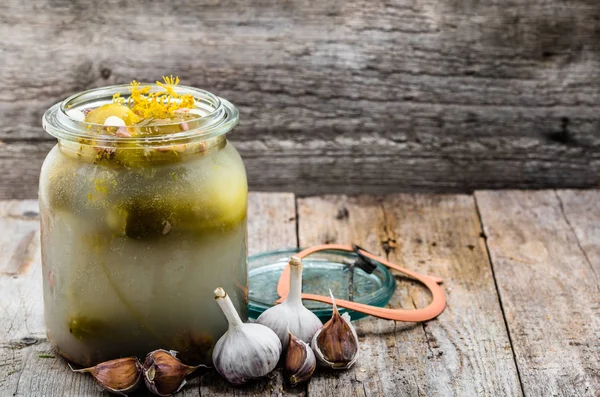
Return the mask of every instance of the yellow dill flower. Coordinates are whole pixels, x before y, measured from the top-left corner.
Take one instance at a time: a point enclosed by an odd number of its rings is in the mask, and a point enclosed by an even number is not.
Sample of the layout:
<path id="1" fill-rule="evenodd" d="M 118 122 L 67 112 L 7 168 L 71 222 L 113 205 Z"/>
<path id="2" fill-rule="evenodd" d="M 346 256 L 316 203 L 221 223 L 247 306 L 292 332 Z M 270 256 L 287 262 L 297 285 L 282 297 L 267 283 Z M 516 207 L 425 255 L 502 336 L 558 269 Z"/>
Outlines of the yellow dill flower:
<path id="1" fill-rule="evenodd" d="M 120 93 L 117 93 L 113 95 L 112 99 L 113 103 L 123 104 L 125 100 L 123 100 L 125 99 L 120 97 Z"/>
<path id="2" fill-rule="evenodd" d="M 163 76 L 163 79 L 164 83 L 160 82 L 161 81 L 156 81 L 156 84 L 166 90 L 168 94 L 172 97 L 177 97 L 179 96 L 175 91 L 174 87 L 179 84 L 179 79 L 180 78 L 176 77 L 175 78 L 171 75 L 172 76 Z"/>
<path id="3" fill-rule="evenodd" d="M 164 92 L 150 92 L 152 87 L 148 86 L 142 87 L 139 82 L 133 80 L 131 83 L 131 94 L 128 101 L 128 105 L 132 111 L 143 119 L 147 119 L 151 118 L 158 119 L 168 119 L 174 117 L 176 109 L 193 108 L 196 103 L 192 94 L 181 95 L 176 92 L 175 88 L 179 83 L 179 78 L 171 76 L 163 76 L 163 82 L 156 81 L 156 85 L 164 89 Z M 112 98 L 116 102 L 123 99 L 117 95 Z"/>

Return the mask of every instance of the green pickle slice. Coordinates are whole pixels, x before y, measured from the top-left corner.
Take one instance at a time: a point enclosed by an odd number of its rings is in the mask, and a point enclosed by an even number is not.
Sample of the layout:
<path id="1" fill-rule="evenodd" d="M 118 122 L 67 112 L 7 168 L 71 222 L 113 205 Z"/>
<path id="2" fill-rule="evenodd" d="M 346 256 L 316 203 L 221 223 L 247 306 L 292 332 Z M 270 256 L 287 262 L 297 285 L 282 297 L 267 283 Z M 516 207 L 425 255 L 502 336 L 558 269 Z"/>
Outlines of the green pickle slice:
<path id="1" fill-rule="evenodd" d="M 93 339 L 97 339 L 105 336 L 109 333 L 109 329 L 104 321 L 84 315 L 80 315 L 69 318 L 68 325 L 69 332 L 77 339 L 82 340 Z"/>
<path id="2" fill-rule="evenodd" d="M 106 218 L 109 225 L 115 233 L 135 239 L 155 239 L 174 233 L 192 233 L 198 235 L 213 232 L 225 232 L 237 226 L 245 219 L 247 195 L 243 186 L 234 191 L 216 196 L 209 196 L 205 198 L 211 201 L 203 204 L 202 200 L 195 200 L 190 197 L 185 198 L 165 197 L 151 199 L 143 196 L 128 200 L 118 205 Z"/>
<path id="3" fill-rule="evenodd" d="M 111 116 L 118 117 L 124 121 L 126 125 L 134 125 L 140 121 L 140 117 L 133 112 L 130 108 L 122 104 L 116 103 L 110 103 L 94 109 L 90 111 L 86 117 L 85 122 L 103 125 L 107 118 Z"/>

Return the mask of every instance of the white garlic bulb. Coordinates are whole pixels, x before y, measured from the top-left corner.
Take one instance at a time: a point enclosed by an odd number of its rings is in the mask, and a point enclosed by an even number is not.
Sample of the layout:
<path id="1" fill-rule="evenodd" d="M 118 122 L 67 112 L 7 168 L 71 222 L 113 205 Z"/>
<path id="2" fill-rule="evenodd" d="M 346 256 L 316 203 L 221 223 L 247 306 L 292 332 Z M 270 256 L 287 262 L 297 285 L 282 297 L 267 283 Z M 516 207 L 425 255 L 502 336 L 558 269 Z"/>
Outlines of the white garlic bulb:
<path id="1" fill-rule="evenodd" d="M 296 257 L 291 257 L 289 262 L 290 270 L 290 286 L 289 293 L 285 301 L 279 305 L 274 306 L 268 309 L 258 317 L 257 322 L 266 326 L 273 330 L 281 340 L 282 346 L 288 347 L 289 342 L 289 332 L 306 343 L 310 343 L 314 335 L 323 325 L 320 319 L 303 305 L 301 298 L 302 288 L 302 263 L 300 259 Z"/>
<path id="2" fill-rule="evenodd" d="M 215 369 L 227 380 L 233 384 L 241 384 L 253 378 L 258 378 L 266 375 L 274 369 L 281 355 L 282 347 L 280 340 L 272 330 L 260 324 L 244 324 L 235 309 L 233 303 L 222 288 L 218 288 L 214 291 L 216 300 L 227 319 L 229 327 L 226 333 L 219 339 L 214 348 L 212 358 Z"/>
<path id="3" fill-rule="evenodd" d="M 319 330 L 315 334 L 311 342 L 311 346 L 318 361 L 321 365 L 335 369 L 348 369 L 355 363 L 358 357 L 359 349 L 359 343 L 357 334 L 355 329 L 351 323 L 349 314 L 345 313 L 341 316 L 337 308 L 333 295 L 330 290 L 333 307 L 333 311 L 331 319 Z"/>

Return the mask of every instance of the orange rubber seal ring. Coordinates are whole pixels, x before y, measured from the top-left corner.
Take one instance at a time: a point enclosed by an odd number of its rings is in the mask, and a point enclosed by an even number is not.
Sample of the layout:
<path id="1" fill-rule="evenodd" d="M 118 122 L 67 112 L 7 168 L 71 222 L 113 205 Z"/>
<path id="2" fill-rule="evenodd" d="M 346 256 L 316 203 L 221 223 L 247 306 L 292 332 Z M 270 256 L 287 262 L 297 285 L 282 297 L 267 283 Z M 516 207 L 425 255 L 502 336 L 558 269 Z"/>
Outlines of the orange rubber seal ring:
<path id="1" fill-rule="evenodd" d="M 446 298 L 442 289 L 439 285 L 444 281 L 437 277 L 417 273 L 403 268 L 371 253 L 365 250 L 359 249 L 361 254 L 380 263 L 389 268 L 400 272 L 420 282 L 428 288 L 432 295 L 432 301 L 427 307 L 413 310 L 382 308 L 340 299 L 335 299 L 337 306 L 363 313 L 379 318 L 397 321 L 412 322 L 418 322 L 430 320 L 442 313 L 446 306 Z M 308 248 L 294 255 L 297 259 L 302 259 L 318 251 L 331 250 L 336 250 L 354 252 L 354 247 L 340 244 L 324 244 Z M 277 292 L 280 297 L 276 303 L 280 303 L 286 298 L 289 293 L 290 273 L 289 263 L 284 269 L 279 279 L 277 287 Z M 317 301 L 325 303 L 332 304 L 331 297 L 312 294 L 302 293 L 302 299 Z"/>

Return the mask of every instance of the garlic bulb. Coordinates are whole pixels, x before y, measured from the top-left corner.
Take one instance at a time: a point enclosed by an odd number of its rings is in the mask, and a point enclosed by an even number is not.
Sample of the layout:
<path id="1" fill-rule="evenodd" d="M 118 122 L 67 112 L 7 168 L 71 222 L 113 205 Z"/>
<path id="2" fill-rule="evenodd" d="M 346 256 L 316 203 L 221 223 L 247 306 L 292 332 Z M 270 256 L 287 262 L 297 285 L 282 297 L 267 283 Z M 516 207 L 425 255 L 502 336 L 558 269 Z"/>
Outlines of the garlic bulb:
<path id="1" fill-rule="evenodd" d="M 235 309 L 231 300 L 222 288 L 218 288 L 214 291 L 216 300 L 228 321 L 229 327 L 226 333 L 219 339 L 214 348 L 212 358 L 215 369 L 227 380 L 233 384 L 241 384 L 253 378 L 258 378 L 266 375 L 274 369 L 282 352 L 282 345 L 276 334 L 268 328 L 259 324 L 244 324 Z"/>
<path id="2" fill-rule="evenodd" d="M 316 358 L 310 346 L 306 343 L 289 333 L 289 343 L 286 356 L 285 367 L 286 378 L 291 386 L 295 386 L 310 379 L 314 372 L 316 367 Z"/>
<path id="3" fill-rule="evenodd" d="M 359 348 L 358 338 L 355 330 L 350 321 L 350 317 L 347 312 L 341 317 L 335 303 L 335 299 L 330 291 L 333 302 L 333 311 L 331 319 L 315 334 L 312 340 L 311 345 L 316 357 L 320 364 L 336 369 L 348 369 L 354 364 L 358 356 Z"/>
<path id="4" fill-rule="evenodd" d="M 102 388 L 112 393 L 125 396 L 126 393 L 134 391 L 141 384 L 142 367 L 140 361 L 135 357 L 129 357 L 125 358 L 121 358 L 104 362 L 92 367 L 76 370 L 69 366 L 73 372 L 82 373 L 90 373 Z"/>
<path id="5" fill-rule="evenodd" d="M 287 347 L 289 342 L 289 337 L 288 332 L 290 332 L 298 338 L 309 344 L 313 336 L 323 325 L 321 321 L 318 317 L 304 306 L 301 299 L 302 287 L 302 263 L 300 259 L 296 257 L 291 257 L 289 262 L 290 270 L 290 285 L 289 294 L 284 302 L 268 309 L 258 317 L 257 322 L 266 326 L 273 330 L 281 340 L 282 346 Z"/>
<path id="6" fill-rule="evenodd" d="M 152 352 L 147 355 L 143 366 L 144 381 L 148 389 L 155 394 L 161 396 L 169 396 L 179 391 L 186 383 L 185 377 L 190 374 L 200 367 L 207 367 L 202 365 L 196 366 L 189 366 L 182 363 L 176 356 L 176 351 L 168 351 L 160 349 Z"/>

